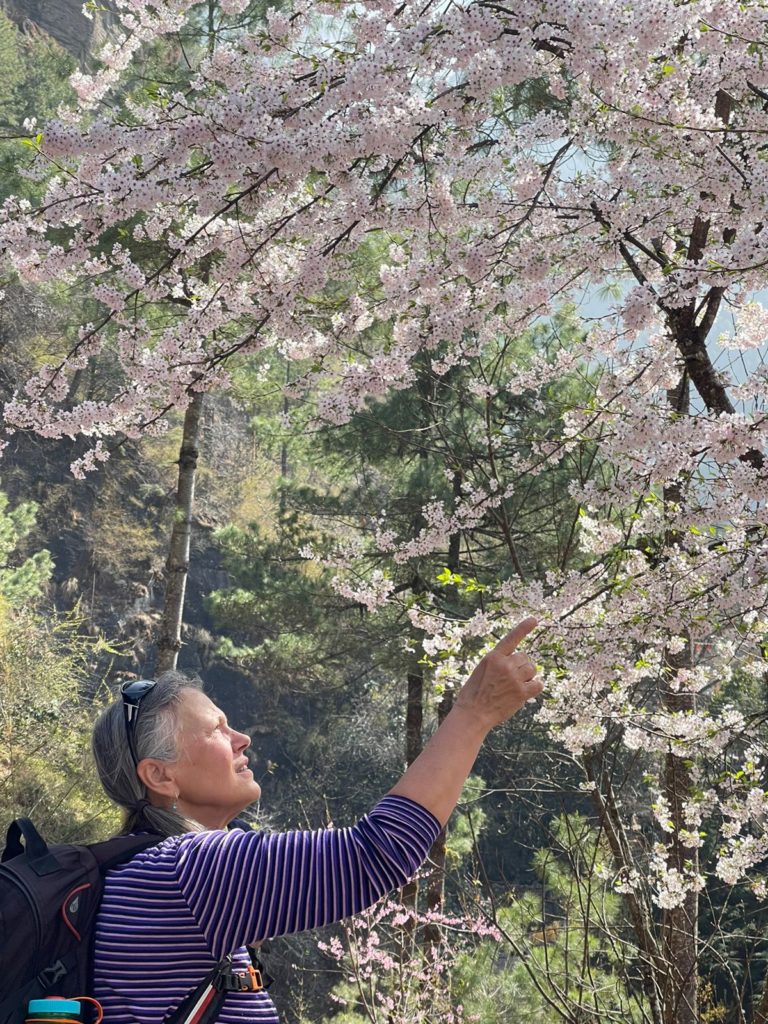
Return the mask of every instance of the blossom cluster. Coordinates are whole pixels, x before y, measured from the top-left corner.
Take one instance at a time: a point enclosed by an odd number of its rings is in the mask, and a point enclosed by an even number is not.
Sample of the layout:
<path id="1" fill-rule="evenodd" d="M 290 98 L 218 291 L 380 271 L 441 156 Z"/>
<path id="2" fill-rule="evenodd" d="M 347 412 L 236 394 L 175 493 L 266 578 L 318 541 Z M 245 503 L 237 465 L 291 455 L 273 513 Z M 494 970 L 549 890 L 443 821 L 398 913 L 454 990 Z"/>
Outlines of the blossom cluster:
<path id="1" fill-rule="evenodd" d="M 343 924 L 343 936 L 318 943 L 319 949 L 340 967 L 354 995 L 337 994 L 332 997 L 338 1005 L 346 1007 L 358 1000 L 364 1005 L 368 1019 L 383 1024 L 408 1024 L 415 1020 L 428 1020 L 438 1024 L 469 1024 L 476 1019 L 457 1001 L 451 998 L 451 976 L 458 957 L 487 938 L 499 942 L 502 937 L 497 927 L 482 913 L 457 916 L 438 910 L 421 911 L 389 899 Z M 441 935 L 441 941 L 422 945 L 425 928 Z"/>

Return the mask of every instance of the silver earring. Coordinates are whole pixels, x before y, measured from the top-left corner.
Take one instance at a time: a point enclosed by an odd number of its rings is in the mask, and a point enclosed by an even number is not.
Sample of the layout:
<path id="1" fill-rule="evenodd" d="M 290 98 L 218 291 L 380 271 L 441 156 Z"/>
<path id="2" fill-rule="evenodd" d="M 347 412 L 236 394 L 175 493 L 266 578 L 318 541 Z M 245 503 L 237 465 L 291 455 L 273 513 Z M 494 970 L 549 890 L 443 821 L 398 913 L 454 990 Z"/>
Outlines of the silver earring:
<path id="1" fill-rule="evenodd" d="M 178 809 L 177 802 L 179 796 L 178 792 L 173 800 L 173 802 L 171 806 L 171 811 L 176 813 Z"/>

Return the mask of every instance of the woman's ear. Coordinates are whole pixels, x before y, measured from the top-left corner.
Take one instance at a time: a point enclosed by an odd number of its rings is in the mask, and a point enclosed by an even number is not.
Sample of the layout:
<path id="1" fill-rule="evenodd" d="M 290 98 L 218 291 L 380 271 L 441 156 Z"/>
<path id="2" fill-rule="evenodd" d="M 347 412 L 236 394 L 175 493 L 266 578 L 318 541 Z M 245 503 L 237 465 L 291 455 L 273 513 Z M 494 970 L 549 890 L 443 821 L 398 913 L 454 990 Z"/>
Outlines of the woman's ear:
<path id="1" fill-rule="evenodd" d="M 175 781 L 175 763 L 146 757 L 139 762 L 136 770 L 139 778 L 149 793 L 153 793 L 174 798 L 178 793 L 178 787 Z"/>

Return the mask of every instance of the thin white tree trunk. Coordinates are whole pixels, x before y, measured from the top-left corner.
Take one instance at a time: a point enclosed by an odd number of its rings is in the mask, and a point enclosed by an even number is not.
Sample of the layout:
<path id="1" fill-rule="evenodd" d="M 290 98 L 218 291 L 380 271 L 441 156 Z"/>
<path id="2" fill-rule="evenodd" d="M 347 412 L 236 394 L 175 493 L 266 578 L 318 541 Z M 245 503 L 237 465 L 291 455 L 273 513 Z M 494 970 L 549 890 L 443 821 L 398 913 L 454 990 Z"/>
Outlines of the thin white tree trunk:
<path id="1" fill-rule="evenodd" d="M 176 501 L 168 555 L 165 570 L 165 597 L 157 644 L 156 674 L 168 670 L 175 669 L 181 647 L 181 634 L 186 586 L 188 577 L 196 474 L 203 403 L 203 393 L 195 393 L 186 411 L 179 460 L 179 470 Z"/>

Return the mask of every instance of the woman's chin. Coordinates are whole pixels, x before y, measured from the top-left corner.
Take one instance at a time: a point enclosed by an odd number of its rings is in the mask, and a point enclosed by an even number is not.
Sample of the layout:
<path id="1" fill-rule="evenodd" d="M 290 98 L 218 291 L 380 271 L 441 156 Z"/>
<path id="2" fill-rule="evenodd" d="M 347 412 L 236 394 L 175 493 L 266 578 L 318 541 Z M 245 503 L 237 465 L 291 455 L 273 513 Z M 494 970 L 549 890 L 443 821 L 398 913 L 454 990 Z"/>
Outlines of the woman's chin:
<path id="1" fill-rule="evenodd" d="M 261 793 L 262 793 L 260 784 L 251 776 L 250 783 L 248 787 L 249 795 L 249 804 L 258 801 L 261 797 Z"/>

